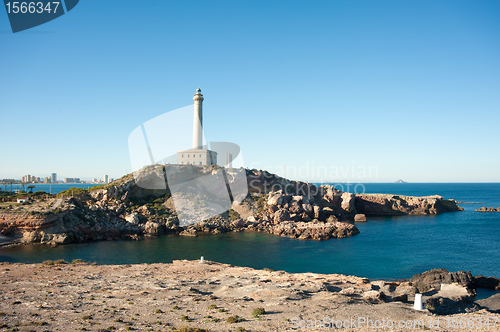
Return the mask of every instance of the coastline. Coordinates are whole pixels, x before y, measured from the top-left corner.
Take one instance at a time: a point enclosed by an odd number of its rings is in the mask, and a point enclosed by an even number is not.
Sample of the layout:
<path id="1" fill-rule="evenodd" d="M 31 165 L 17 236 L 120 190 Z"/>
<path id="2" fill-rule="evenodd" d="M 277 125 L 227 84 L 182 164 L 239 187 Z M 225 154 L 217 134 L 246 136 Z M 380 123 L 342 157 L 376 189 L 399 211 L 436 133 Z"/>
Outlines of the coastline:
<path id="1" fill-rule="evenodd" d="M 428 215 L 464 210 L 453 201 L 436 195 L 421 197 L 385 194 L 354 194 L 340 191 L 329 185 L 316 186 L 310 183 L 289 180 L 261 170 L 237 169 L 227 169 L 205 166 L 157 165 L 143 168 L 135 175 L 130 174 L 101 188 L 93 190 L 71 190 L 58 194 L 57 199 L 46 200 L 42 196 L 38 201 L 14 207 L 4 207 L 0 212 L 0 230 L 2 234 L 24 243 L 37 243 L 62 244 L 121 238 L 136 239 L 141 236 L 172 234 L 195 236 L 199 233 L 217 234 L 245 229 L 261 231 L 276 235 L 305 240 L 324 240 L 353 236 L 360 233 L 354 222 L 365 222 L 370 216 L 413 215 Z M 175 174 L 174 182 L 189 183 L 194 179 L 204 179 L 198 184 L 199 190 L 194 196 L 189 192 L 183 193 L 175 192 L 177 199 L 174 205 L 173 195 L 165 181 L 165 173 Z M 236 200 L 224 202 L 221 198 L 211 201 L 206 197 L 227 197 L 227 187 L 238 187 L 242 194 Z M 186 200 L 179 197 L 192 197 Z"/>

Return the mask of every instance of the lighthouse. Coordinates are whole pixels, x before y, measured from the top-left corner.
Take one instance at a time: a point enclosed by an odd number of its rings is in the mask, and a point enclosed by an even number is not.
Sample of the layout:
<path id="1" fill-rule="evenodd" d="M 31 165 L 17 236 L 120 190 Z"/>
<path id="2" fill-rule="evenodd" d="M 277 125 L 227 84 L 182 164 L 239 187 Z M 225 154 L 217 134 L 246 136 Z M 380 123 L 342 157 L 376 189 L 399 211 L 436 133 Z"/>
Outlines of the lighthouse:
<path id="1" fill-rule="evenodd" d="M 177 151 L 177 164 L 192 165 L 217 165 L 217 152 L 206 149 L 204 149 L 203 142 L 203 102 L 204 98 L 199 87 L 198 87 L 193 98 L 194 103 L 193 126 L 193 133 L 192 148 L 189 150 L 185 150 Z"/>
<path id="2" fill-rule="evenodd" d="M 199 86 L 193 98 L 194 102 L 193 130 L 193 144 L 192 149 L 203 149 L 203 133 L 202 135 L 203 117 L 202 104 L 204 99 L 200 89 Z"/>

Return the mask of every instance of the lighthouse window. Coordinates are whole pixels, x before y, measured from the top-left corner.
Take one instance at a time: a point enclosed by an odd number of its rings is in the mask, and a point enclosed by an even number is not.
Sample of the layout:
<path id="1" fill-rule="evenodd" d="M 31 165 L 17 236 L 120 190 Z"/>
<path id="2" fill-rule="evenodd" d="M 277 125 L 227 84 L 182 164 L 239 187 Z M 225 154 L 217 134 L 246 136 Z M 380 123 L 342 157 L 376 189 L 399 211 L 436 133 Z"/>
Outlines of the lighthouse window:
<path id="1" fill-rule="evenodd" d="M 202 165 L 202 162 L 200 162 L 200 165 Z"/>
<path id="2" fill-rule="evenodd" d="M 201 153 L 199 156 L 201 157 Z"/>
<path id="3" fill-rule="evenodd" d="M 189 158 L 189 155 L 186 156 Z"/>

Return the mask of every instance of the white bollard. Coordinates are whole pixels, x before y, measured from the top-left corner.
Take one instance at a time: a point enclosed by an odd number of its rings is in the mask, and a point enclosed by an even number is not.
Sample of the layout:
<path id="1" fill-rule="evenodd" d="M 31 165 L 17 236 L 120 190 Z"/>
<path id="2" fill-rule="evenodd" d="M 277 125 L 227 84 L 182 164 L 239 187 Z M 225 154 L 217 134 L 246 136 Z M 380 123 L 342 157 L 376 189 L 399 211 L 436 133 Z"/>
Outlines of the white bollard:
<path id="1" fill-rule="evenodd" d="M 416 310 L 422 310 L 422 294 L 418 293 L 416 295 L 415 293 L 414 308 Z"/>
<path id="2" fill-rule="evenodd" d="M 204 263 L 204 258 L 202 255 L 201 258 L 200 263 Z"/>

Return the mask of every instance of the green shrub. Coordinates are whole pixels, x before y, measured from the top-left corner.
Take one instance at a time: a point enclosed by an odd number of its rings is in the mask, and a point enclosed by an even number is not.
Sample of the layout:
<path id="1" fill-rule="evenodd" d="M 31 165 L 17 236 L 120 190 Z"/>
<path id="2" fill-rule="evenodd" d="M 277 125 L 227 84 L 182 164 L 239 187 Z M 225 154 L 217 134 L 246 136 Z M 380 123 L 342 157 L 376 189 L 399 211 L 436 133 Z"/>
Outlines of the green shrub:
<path id="1" fill-rule="evenodd" d="M 234 221 L 235 220 L 239 218 L 240 218 L 240 214 L 235 211 L 231 209 L 228 211 L 230 220 Z"/>
<path id="2" fill-rule="evenodd" d="M 261 307 L 254 309 L 252 313 L 253 316 L 256 317 L 260 316 L 261 315 L 265 315 L 266 313 L 265 309 Z"/>
<path id="3" fill-rule="evenodd" d="M 66 190 L 63 191 L 57 194 L 58 199 L 59 198 L 64 196 L 63 195 L 67 197 L 68 196 L 77 195 L 82 194 L 87 192 L 87 190 L 83 188 L 79 188 L 71 187 L 70 189 Z"/>
<path id="4" fill-rule="evenodd" d="M 214 304 L 210 305 L 209 304 L 208 309 L 215 309 L 218 307 Z"/>
<path id="5" fill-rule="evenodd" d="M 192 327 L 182 327 L 177 331 L 180 332 L 209 332 L 209 330 L 205 329 L 198 328 Z"/>
<path id="6" fill-rule="evenodd" d="M 245 319 L 239 317 L 238 315 L 233 315 L 235 316 L 231 316 L 226 319 L 226 322 L 229 323 L 236 323 L 241 322 Z"/>

